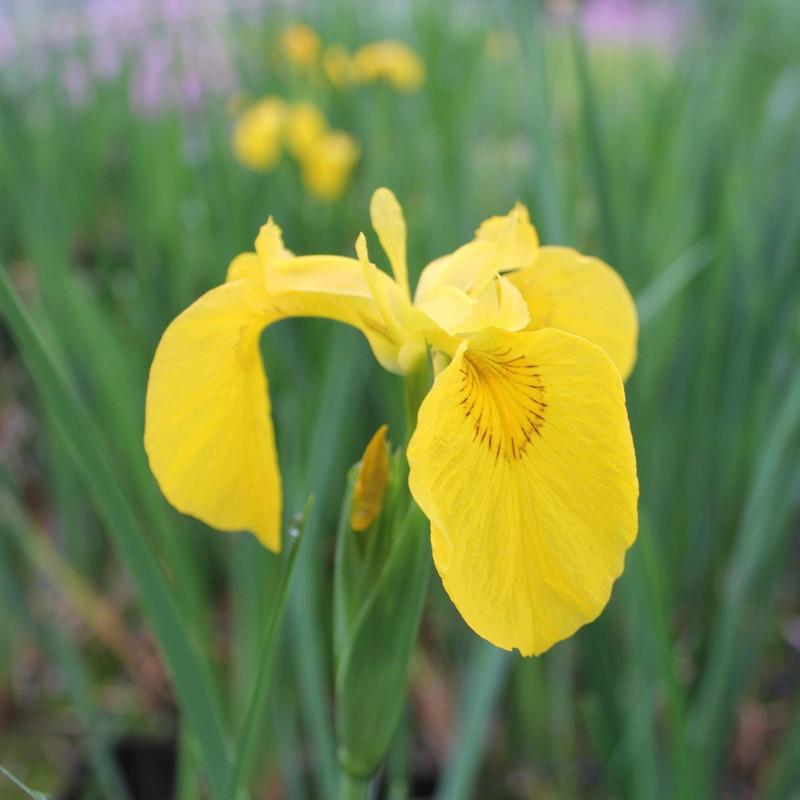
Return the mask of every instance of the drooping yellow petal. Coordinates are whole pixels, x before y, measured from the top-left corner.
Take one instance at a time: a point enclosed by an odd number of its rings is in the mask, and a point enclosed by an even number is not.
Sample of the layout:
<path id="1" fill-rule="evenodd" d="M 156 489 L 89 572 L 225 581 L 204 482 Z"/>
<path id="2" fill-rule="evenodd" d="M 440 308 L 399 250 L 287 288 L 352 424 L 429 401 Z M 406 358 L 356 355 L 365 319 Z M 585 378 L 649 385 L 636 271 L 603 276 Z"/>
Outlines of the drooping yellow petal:
<path id="1" fill-rule="evenodd" d="M 476 240 L 493 241 L 500 245 L 502 253 L 497 271 L 524 268 L 532 263 L 539 245 L 538 235 L 530 220 L 527 207 L 518 202 L 508 215 L 489 218 L 482 223 L 476 232 Z"/>
<path id="2" fill-rule="evenodd" d="M 388 481 L 389 471 L 389 461 L 386 444 L 387 425 L 383 425 L 372 438 L 365 451 L 362 459 L 354 489 L 350 521 L 351 528 L 356 531 L 365 531 L 380 513 Z"/>
<path id="3" fill-rule="evenodd" d="M 328 318 L 359 328 L 365 335 L 379 361 L 390 371 L 402 372 L 398 360 L 398 350 L 402 343 L 402 333 L 397 325 L 385 323 L 384 310 L 393 322 L 394 314 L 401 315 L 408 303 L 397 285 L 385 274 L 370 265 L 376 274 L 367 281 L 362 263 L 354 259 L 334 256 L 309 256 L 295 257 L 284 245 L 280 229 L 271 219 L 261 228 L 256 241 L 256 253 L 245 253 L 235 258 L 229 269 L 228 280 L 239 275 L 262 280 L 266 286 L 271 311 L 277 319 L 292 316 L 304 316 Z M 374 291 L 386 305 L 383 310 L 375 303 Z"/>
<path id="4" fill-rule="evenodd" d="M 378 236 L 382 246 L 388 257 L 397 283 L 403 288 L 410 297 L 407 264 L 407 229 L 402 209 L 394 194 L 388 188 L 379 188 L 372 195 L 370 206 L 370 213 L 372 225 Z"/>
<path id="5" fill-rule="evenodd" d="M 544 327 L 555 327 L 586 338 L 604 349 L 616 366 L 625 381 L 635 364 L 638 329 L 638 320 L 634 302 L 623 281 L 613 269 L 598 259 L 585 256 L 572 249 L 563 247 L 543 247 L 538 250 L 535 261 L 526 269 L 508 274 L 509 280 L 520 290 L 528 305 L 531 317 L 528 329 L 532 330 Z"/>
<path id="6" fill-rule="evenodd" d="M 145 445 L 152 469 L 164 494 L 175 507 L 223 530 L 250 529 L 269 549 L 280 549 L 281 493 L 266 380 L 259 351 L 259 335 L 265 326 L 291 315 L 329 318 L 355 326 L 365 334 L 379 360 L 388 369 L 402 372 L 400 349 L 406 344 L 397 327 L 388 326 L 358 260 L 328 256 L 295 258 L 283 245 L 280 230 L 271 220 L 259 232 L 255 253 L 244 253 L 232 261 L 225 284 L 205 294 L 169 326 L 158 347 L 151 370 L 146 405 Z M 409 300 L 388 275 L 377 270 L 372 278 L 388 310 L 410 308 Z"/>
<path id="7" fill-rule="evenodd" d="M 505 649 L 517 648 L 524 654 L 539 654 L 598 616 L 608 600 L 613 582 L 623 569 L 625 551 L 636 537 L 638 483 L 622 384 L 615 367 L 599 346 L 556 329 L 511 334 L 495 330 L 461 344 L 451 364 L 439 375 L 420 409 L 417 428 L 409 444 L 410 486 L 414 498 L 431 521 L 433 557 L 447 591 L 469 626 L 489 641 Z"/>
<path id="8" fill-rule="evenodd" d="M 158 346 L 150 372 L 146 402 L 145 445 L 152 470 L 165 496 L 180 511 L 194 515 L 213 527 L 225 530 L 250 529 L 268 549 L 281 550 L 281 485 L 276 456 L 267 385 L 259 349 L 259 333 L 269 321 L 263 280 L 235 280 L 208 292 L 171 323 Z"/>

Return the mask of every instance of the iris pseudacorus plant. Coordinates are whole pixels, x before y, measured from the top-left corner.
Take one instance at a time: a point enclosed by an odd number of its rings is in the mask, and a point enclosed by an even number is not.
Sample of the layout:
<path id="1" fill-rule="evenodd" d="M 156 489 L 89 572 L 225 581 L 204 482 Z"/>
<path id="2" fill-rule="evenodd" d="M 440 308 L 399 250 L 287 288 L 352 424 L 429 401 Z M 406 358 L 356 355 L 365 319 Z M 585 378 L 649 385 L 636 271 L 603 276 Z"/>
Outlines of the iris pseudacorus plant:
<path id="1" fill-rule="evenodd" d="M 432 364 L 436 379 L 421 403 L 407 449 L 410 494 L 430 521 L 433 559 L 447 592 L 464 619 L 478 634 L 500 647 L 538 655 L 600 614 L 624 565 L 625 553 L 636 537 L 638 485 L 623 384 L 635 361 L 638 324 L 634 304 L 620 276 L 605 263 L 565 247 L 541 247 L 525 207 L 519 204 L 507 215 L 488 219 L 478 228 L 474 240 L 424 267 L 413 298 L 409 286 L 406 252 L 406 225 L 399 203 L 388 189 L 378 189 L 371 199 L 371 221 L 391 265 L 393 278 L 371 263 L 363 233 L 356 242 L 357 259 L 330 255 L 296 256 L 285 248 L 279 227 L 270 219 L 259 231 L 254 251 L 234 258 L 225 283 L 202 296 L 168 327 L 155 354 L 147 393 L 145 443 L 153 473 L 173 506 L 222 530 L 251 530 L 270 551 L 281 547 L 282 496 L 266 378 L 258 345 L 263 328 L 288 316 L 326 317 L 360 328 L 384 369 L 410 376 Z"/>

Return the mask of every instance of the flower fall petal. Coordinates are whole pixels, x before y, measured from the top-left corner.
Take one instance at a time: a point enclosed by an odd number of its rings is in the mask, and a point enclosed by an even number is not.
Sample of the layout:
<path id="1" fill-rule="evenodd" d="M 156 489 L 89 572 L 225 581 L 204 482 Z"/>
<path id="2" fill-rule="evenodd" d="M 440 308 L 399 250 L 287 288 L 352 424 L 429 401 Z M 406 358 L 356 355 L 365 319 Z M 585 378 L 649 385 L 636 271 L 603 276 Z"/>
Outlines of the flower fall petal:
<path id="1" fill-rule="evenodd" d="M 236 280 L 209 291 L 172 322 L 158 346 L 150 373 L 146 403 L 145 446 L 153 473 L 167 499 L 182 512 L 192 514 L 212 526 L 224 530 L 250 529 L 267 548 L 279 552 L 281 544 L 281 489 L 267 387 L 259 346 L 259 332 L 272 320 L 265 307 L 266 297 L 262 280 Z"/>
<path id="2" fill-rule="evenodd" d="M 434 559 L 447 592 L 470 627 L 495 645 L 537 655 L 597 617 L 609 599 L 612 585 L 623 569 L 624 554 L 636 537 L 638 487 L 634 455 L 621 378 L 605 353 L 587 340 L 553 329 L 513 334 L 492 328 L 460 345 L 451 364 L 440 373 L 420 409 L 417 428 L 409 444 L 410 488 L 415 499 L 430 520 Z"/>

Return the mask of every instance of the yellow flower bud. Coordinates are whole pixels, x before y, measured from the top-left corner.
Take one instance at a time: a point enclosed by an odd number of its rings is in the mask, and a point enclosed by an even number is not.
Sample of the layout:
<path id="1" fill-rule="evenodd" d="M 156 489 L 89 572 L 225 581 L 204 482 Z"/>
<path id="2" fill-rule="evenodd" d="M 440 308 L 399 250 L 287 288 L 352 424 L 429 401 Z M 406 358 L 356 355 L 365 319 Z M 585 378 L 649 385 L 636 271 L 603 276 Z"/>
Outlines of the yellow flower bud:
<path id="1" fill-rule="evenodd" d="M 380 512 L 387 485 L 389 472 L 389 462 L 386 446 L 387 425 L 383 425 L 375 434 L 364 452 L 355 486 L 350 521 L 350 525 L 354 531 L 365 531 L 374 521 Z"/>

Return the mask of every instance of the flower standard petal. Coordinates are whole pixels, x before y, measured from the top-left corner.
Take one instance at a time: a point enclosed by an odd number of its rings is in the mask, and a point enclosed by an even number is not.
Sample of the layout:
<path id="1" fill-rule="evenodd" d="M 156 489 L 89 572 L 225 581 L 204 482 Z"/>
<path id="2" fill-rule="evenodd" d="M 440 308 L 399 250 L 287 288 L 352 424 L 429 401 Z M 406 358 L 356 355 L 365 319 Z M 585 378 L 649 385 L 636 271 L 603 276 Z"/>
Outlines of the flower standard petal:
<path id="1" fill-rule="evenodd" d="M 270 319 L 265 307 L 266 297 L 262 281 L 236 280 L 208 292 L 174 320 L 165 333 L 157 349 L 150 373 L 146 402 L 145 445 L 152 471 L 167 499 L 182 512 L 191 514 L 222 530 L 250 529 L 269 550 L 280 551 L 281 489 L 266 380 L 259 350 L 259 334 Z"/>
<path id="2" fill-rule="evenodd" d="M 407 264 L 407 229 L 402 209 L 393 192 L 386 188 L 379 188 L 372 195 L 370 206 L 370 213 L 372 225 L 378 236 L 382 246 L 389 259 L 395 279 L 410 297 Z"/>
<path id="3" fill-rule="evenodd" d="M 516 333 L 490 329 L 458 348 L 452 362 L 438 377 L 420 409 L 417 429 L 408 447 L 411 493 L 431 522 L 433 555 L 447 592 L 468 624 L 483 637 L 505 649 L 517 648 L 524 654 L 539 654 L 597 616 L 608 600 L 613 582 L 622 571 L 625 551 L 636 537 L 638 483 L 622 384 L 614 365 L 597 345 L 555 329 Z"/>
<path id="4" fill-rule="evenodd" d="M 531 316 L 528 331 L 545 327 L 555 327 L 588 339 L 604 349 L 616 366 L 624 380 L 629 376 L 636 359 L 636 347 L 638 332 L 638 320 L 634 301 L 618 273 L 599 259 L 585 256 L 570 248 L 549 246 L 538 249 L 534 262 L 527 268 L 506 275 L 520 291 L 528 304 Z"/>
<path id="5" fill-rule="evenodd" d="M 531 223 L 527 207 L 518 202 L 508 215 L 491 217 L 483 222 L 476 231 L 475 238 L 479 240 L 496 242 L 503 247 L 502 265 L 499 267 L 499 271 L 528 266 L 533 260 L 539 245 L 538 234 Z"/>

